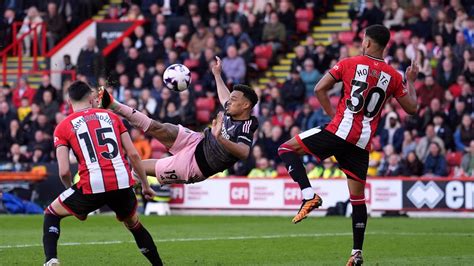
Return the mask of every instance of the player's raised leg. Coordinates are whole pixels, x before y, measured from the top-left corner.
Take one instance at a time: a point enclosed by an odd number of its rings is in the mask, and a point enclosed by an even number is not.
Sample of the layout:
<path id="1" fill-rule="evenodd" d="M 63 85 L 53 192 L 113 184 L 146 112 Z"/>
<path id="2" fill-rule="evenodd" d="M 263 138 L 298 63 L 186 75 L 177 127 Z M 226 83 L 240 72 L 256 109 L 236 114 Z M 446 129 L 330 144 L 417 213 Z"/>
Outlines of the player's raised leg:
<path id="1" fill-rule="evenodd" d="M 106 108 L 111 110 L 127 119 L 133 126 L 142 130 L 147 134 L 157 139 L 164 145 L 165 145 L 168 149 L 172 147 L 178 135 L 179 130 L 178 126 L 172 124 L 166 123 L 161 123 L 150 118 L 146 115 L 132 108 L 117 101 L 109 94 L 105 88 L 101 87 L 99 89 L 99 107 Z"/>
<path id="2" fill-rule="evenodd" d="M 67 216 L 72 215 L 60 204 L 58 199 L 57 199 L 47 207 L 44 212 L 43 233 L 43 245 L 45 257 L 45 266 L 59 265 L 59 262 L 57 254 L 57 243 L 60 236 L 60 223 L 61 219 Z"/>
<path id="3" fill-rule="evenodd" d="M 302 189 L 303 200 L 302 204 L 297 214 L 292 221 L 293 223 L 297 223 L 306 218 L 309 213 L 316 208 L 318 208 L 322 203 L 321 199 L 314 191 L 310 183 L 304 166 L 301 157 L 301 155 L 305 154 L 304 148 L 300 144 L 295 137 L 282 144 L 278 149 L 278 153 L 280 157 L 286 165 L 287 170 L 292 179 L 299 184 L 301 191 Z"/>
<path id="4" fill-rule="evenodd" d="M 155 266 L 159 265 L 163 265 L 162 261 L 157 250 L 157 248 L 150 234 L 144 226 L 140 222 L 137 214 L 136 213 L 130 217 L 123 220 L 124 224 L 134 237 L 138 247 L 144 256 L 149 260 L 151 264 Z"/>

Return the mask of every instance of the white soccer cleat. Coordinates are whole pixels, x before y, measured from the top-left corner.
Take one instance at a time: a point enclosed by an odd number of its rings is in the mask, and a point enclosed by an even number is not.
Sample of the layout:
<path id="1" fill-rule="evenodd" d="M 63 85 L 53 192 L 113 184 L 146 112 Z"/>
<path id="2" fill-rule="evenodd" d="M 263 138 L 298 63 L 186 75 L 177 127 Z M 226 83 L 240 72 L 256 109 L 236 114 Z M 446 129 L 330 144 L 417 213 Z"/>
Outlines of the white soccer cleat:
<path id="1" fill-rule="evenodd" d="M 51 259 L 43 265 L 46 266 L 59 266 L 60 264 L 59 260 L 55 258 L 53 258 Z"/>

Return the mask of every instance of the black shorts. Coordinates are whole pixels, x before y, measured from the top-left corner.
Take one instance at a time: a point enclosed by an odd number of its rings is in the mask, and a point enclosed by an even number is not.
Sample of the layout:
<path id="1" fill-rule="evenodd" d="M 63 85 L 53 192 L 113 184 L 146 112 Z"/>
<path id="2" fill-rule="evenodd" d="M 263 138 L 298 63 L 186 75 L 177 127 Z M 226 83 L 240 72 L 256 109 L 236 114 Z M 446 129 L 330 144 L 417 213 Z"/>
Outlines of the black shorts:
<path id="1" fill-rule="evenodd" d="M 58 197 L 61 204 L 67 211 L 81 220 L 85 220 L 88 214 L 106 205 L 115 212 L 117 219 L 120 221 L 130 217 L 135 214 L 137 206 L 137 200 L 134 191 L 131 187 L 124 189 L 117 190 L 94 194 L 83 194 L 81 189 L 73 185 L 72 187 L 66 190 Z"/>
<path id="2" fill-rule="evenodd" d="M 367 174 L 369 159 L 369 155 L 368 151 L 348 142 L 343 139 L 324 129 L 314 128 L 298 134 L 295 138 L 305 151 L 305 152 L 314 155 L 317 159 L 321 161 L 331 156 L 335 157 L 339 164 L 340 169 L 350 178 L 360 182 L 365 183 Z"/>

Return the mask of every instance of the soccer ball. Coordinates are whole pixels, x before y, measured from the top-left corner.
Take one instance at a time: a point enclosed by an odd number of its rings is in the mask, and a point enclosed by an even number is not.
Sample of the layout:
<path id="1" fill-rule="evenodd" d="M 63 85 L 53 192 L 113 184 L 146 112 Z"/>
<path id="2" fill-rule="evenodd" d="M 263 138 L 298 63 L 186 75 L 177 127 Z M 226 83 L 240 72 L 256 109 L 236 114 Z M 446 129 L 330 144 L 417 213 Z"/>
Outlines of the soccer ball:
<path id="1" fill-rule="evenodd" d="M 164 72 L 163 79 L 165 86 L 171 90 L 178 92 L 186 90 L 189 86 L 191 82 L 191 73 L 189 69 L 185 65 L 179 64 L 173 64 L 168 67 Z"/>

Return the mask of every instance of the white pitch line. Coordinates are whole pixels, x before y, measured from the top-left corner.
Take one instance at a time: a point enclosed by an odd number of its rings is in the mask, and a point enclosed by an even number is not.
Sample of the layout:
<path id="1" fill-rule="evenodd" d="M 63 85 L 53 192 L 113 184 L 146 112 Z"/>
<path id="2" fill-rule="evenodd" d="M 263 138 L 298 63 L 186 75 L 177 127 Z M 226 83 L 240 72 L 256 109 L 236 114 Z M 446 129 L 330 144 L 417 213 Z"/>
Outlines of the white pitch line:
<path id="1" fill-rule="evenodd" d="M 326 233 L 304 234 L 273 235 L 251 236 L 236 236 L 220 237 L 186 238 L 159 239 L 154 241 L 158 243 L 167 242 L 182 242 L 205 241 L 234 240 L 270 239 L 287 238 L 310 237 L 324 237 L 347 236 L 351 236 L 352 232 L 348 232 L 344 233 Z M 463 236 L 470 237 L 474 236 L 474 233 L 420 233 L 412 232 L 414 233 L 402 232 L 397 233 L 379 232 L 367 232 L 366 235 L 381 235 L 404 236 Z M 97 241 L 93 242 L 72 242 L 60 243 L 59 246 L 68 246 L 91 245 L 109 245 L 113 244 L 136 243 L 133 241 Z M 0 246 L 0 250 L 3 249 L 26 248 L 33 247 L 41 247 L 43 244 L 20 244 L 18 245 L 6 245 Z"/>

